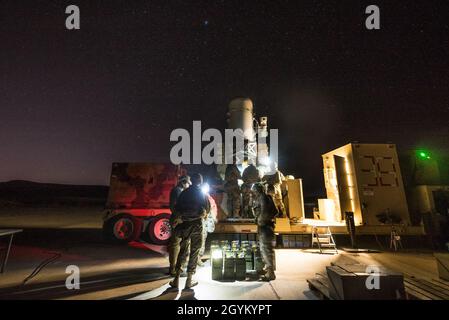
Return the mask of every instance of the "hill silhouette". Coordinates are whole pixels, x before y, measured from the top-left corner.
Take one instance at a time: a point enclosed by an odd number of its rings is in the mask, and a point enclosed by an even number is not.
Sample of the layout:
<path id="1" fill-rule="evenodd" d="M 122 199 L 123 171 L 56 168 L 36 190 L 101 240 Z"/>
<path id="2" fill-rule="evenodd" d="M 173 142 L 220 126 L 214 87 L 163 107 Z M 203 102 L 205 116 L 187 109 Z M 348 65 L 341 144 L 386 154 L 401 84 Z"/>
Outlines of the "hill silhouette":
<path id="1" fill-rule="evenodd" d="M 62 205 L 97 205 L 104 204 L 107 198 L 108 186 L 82 185 L 54 184 L 50 183 L 42 183 L 20 180 L 14 180 L 6 182 L 0 182 L 0 206 L 33 205 L 33 206 Z"/>

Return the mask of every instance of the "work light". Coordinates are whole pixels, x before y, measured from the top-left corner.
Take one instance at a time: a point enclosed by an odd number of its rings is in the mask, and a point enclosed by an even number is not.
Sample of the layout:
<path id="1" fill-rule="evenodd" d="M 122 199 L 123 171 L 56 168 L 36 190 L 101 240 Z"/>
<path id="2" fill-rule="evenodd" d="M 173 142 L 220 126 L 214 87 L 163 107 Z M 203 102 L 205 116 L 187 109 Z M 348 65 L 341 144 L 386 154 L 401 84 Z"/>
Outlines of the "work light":
<path id="1" fill-rule="evenodd" d="M 210 187 L 208 183 L 204 183 L 201 188 L 201 189 L 204 194 L 208 194 L 210 190 Z"/>
<path id="2" fill-rule="evenodd" d="M 222 249 L 218 248 L 217 249 L 213 249 L 211 254 L 212 258 L 212 260 L 217 259 L 221 259 L 223 258 L 223 254 Z"/>
<path id="3" fill-rule="evenodd" d="M 211 255 L 212 275 L 212 280 L 221 280 L 223 277 L 223 252 L 221 248 L 217 247 L 212 249 L 211 250 Z"/>

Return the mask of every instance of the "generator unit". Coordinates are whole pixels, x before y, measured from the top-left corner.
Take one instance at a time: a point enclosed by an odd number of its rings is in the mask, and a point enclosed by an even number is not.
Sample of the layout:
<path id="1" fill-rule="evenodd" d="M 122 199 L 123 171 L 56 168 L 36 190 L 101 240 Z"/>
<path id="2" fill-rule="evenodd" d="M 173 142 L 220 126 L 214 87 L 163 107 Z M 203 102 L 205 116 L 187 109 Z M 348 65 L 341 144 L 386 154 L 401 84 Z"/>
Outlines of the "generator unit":
<path id="1" fill-rule="evenodd" d="M 345 220 L 345 212 L 353 212 L 355 225 L 378 225 L 385 223 L 379 216 L 396 217 L 396 223 L 399 218 L 401 224 L 410 225 L 410 217 L 397 153 L 395 144 L 369 144 L 351 143 L 322 155 L 324 176 L 327 198 L 333 201 L 333 206 L 326 206 L 333 209 L 334 213 L 327 213 L 327 217 L 331 217 L 339 223 Z"/>

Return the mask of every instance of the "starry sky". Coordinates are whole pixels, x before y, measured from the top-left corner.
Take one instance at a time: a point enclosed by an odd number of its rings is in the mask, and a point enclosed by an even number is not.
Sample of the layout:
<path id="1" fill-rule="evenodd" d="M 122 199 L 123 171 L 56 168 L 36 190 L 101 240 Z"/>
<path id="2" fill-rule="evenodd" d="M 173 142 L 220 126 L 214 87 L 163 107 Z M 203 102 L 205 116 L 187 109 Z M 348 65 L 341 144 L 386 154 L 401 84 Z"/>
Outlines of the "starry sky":
<path id="1" fill-rule="evenodd" d="M 279 128 L 280 143 L 279 164 L 283 172 L 304 178 L 305 193 L 323 190 L 321 154 L 349 142 L 395 142 L 401 151 L 422 146 L 443 152 L 449 150 L 449 9 L 447 1 L 312 1 L 308 0 L 282 1 L 215 1 L 103 0 L 43 1 L 1 0 L 0 6 L 0 181 L 23 179 L 44 182 L 83 184 L 108 184 L 111 163 L 115 161 L 168 162 L 171 145 L 169 135 L 174 128 L 183 127 L 191 130 L 192 120 L 202 120 L 204 128 L 224 129 L 227 104 L 233 97 L 244 95 L 253 99 L 258 116 L 268 115 L 270 128 Z M 381 9 L 381 30 L 369 31 L 365 29 L 365 7 L 376 3 Z M 81 12 L 81 30 L 70 31 L 65 28 L 65 6 L 77 4 Z"/>

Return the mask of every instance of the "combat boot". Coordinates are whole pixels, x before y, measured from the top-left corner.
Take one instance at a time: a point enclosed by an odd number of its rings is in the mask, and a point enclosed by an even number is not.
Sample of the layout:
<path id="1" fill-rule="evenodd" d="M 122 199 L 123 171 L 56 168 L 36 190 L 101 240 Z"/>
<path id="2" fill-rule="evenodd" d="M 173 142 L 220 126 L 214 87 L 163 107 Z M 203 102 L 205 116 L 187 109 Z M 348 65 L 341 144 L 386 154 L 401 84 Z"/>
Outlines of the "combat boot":
<path id="1" fill-rule="evenodd" d="M 193 274 L 195 273 L 188 273 L 185 286 L 185 289 L 189 289 L 197 285 L 198 283 L 198 282 L 193 280 Z"/>
<path id="2" fill-rule="evenodd" d="M 175 277 L 171 282 L 170 280 L 169 285 L 173 288 L 179 288 L 179 285 L 180 273 L 176 273 Z"/>
<path id="3" fill-rule="evenodd" d="M 262 282 L 263 281 L 267 281 L 267 282 L 275 280 L 276 278 L 275 274 L 272 268 L 267 268 L 266 274 L 261 277 Z"/>

